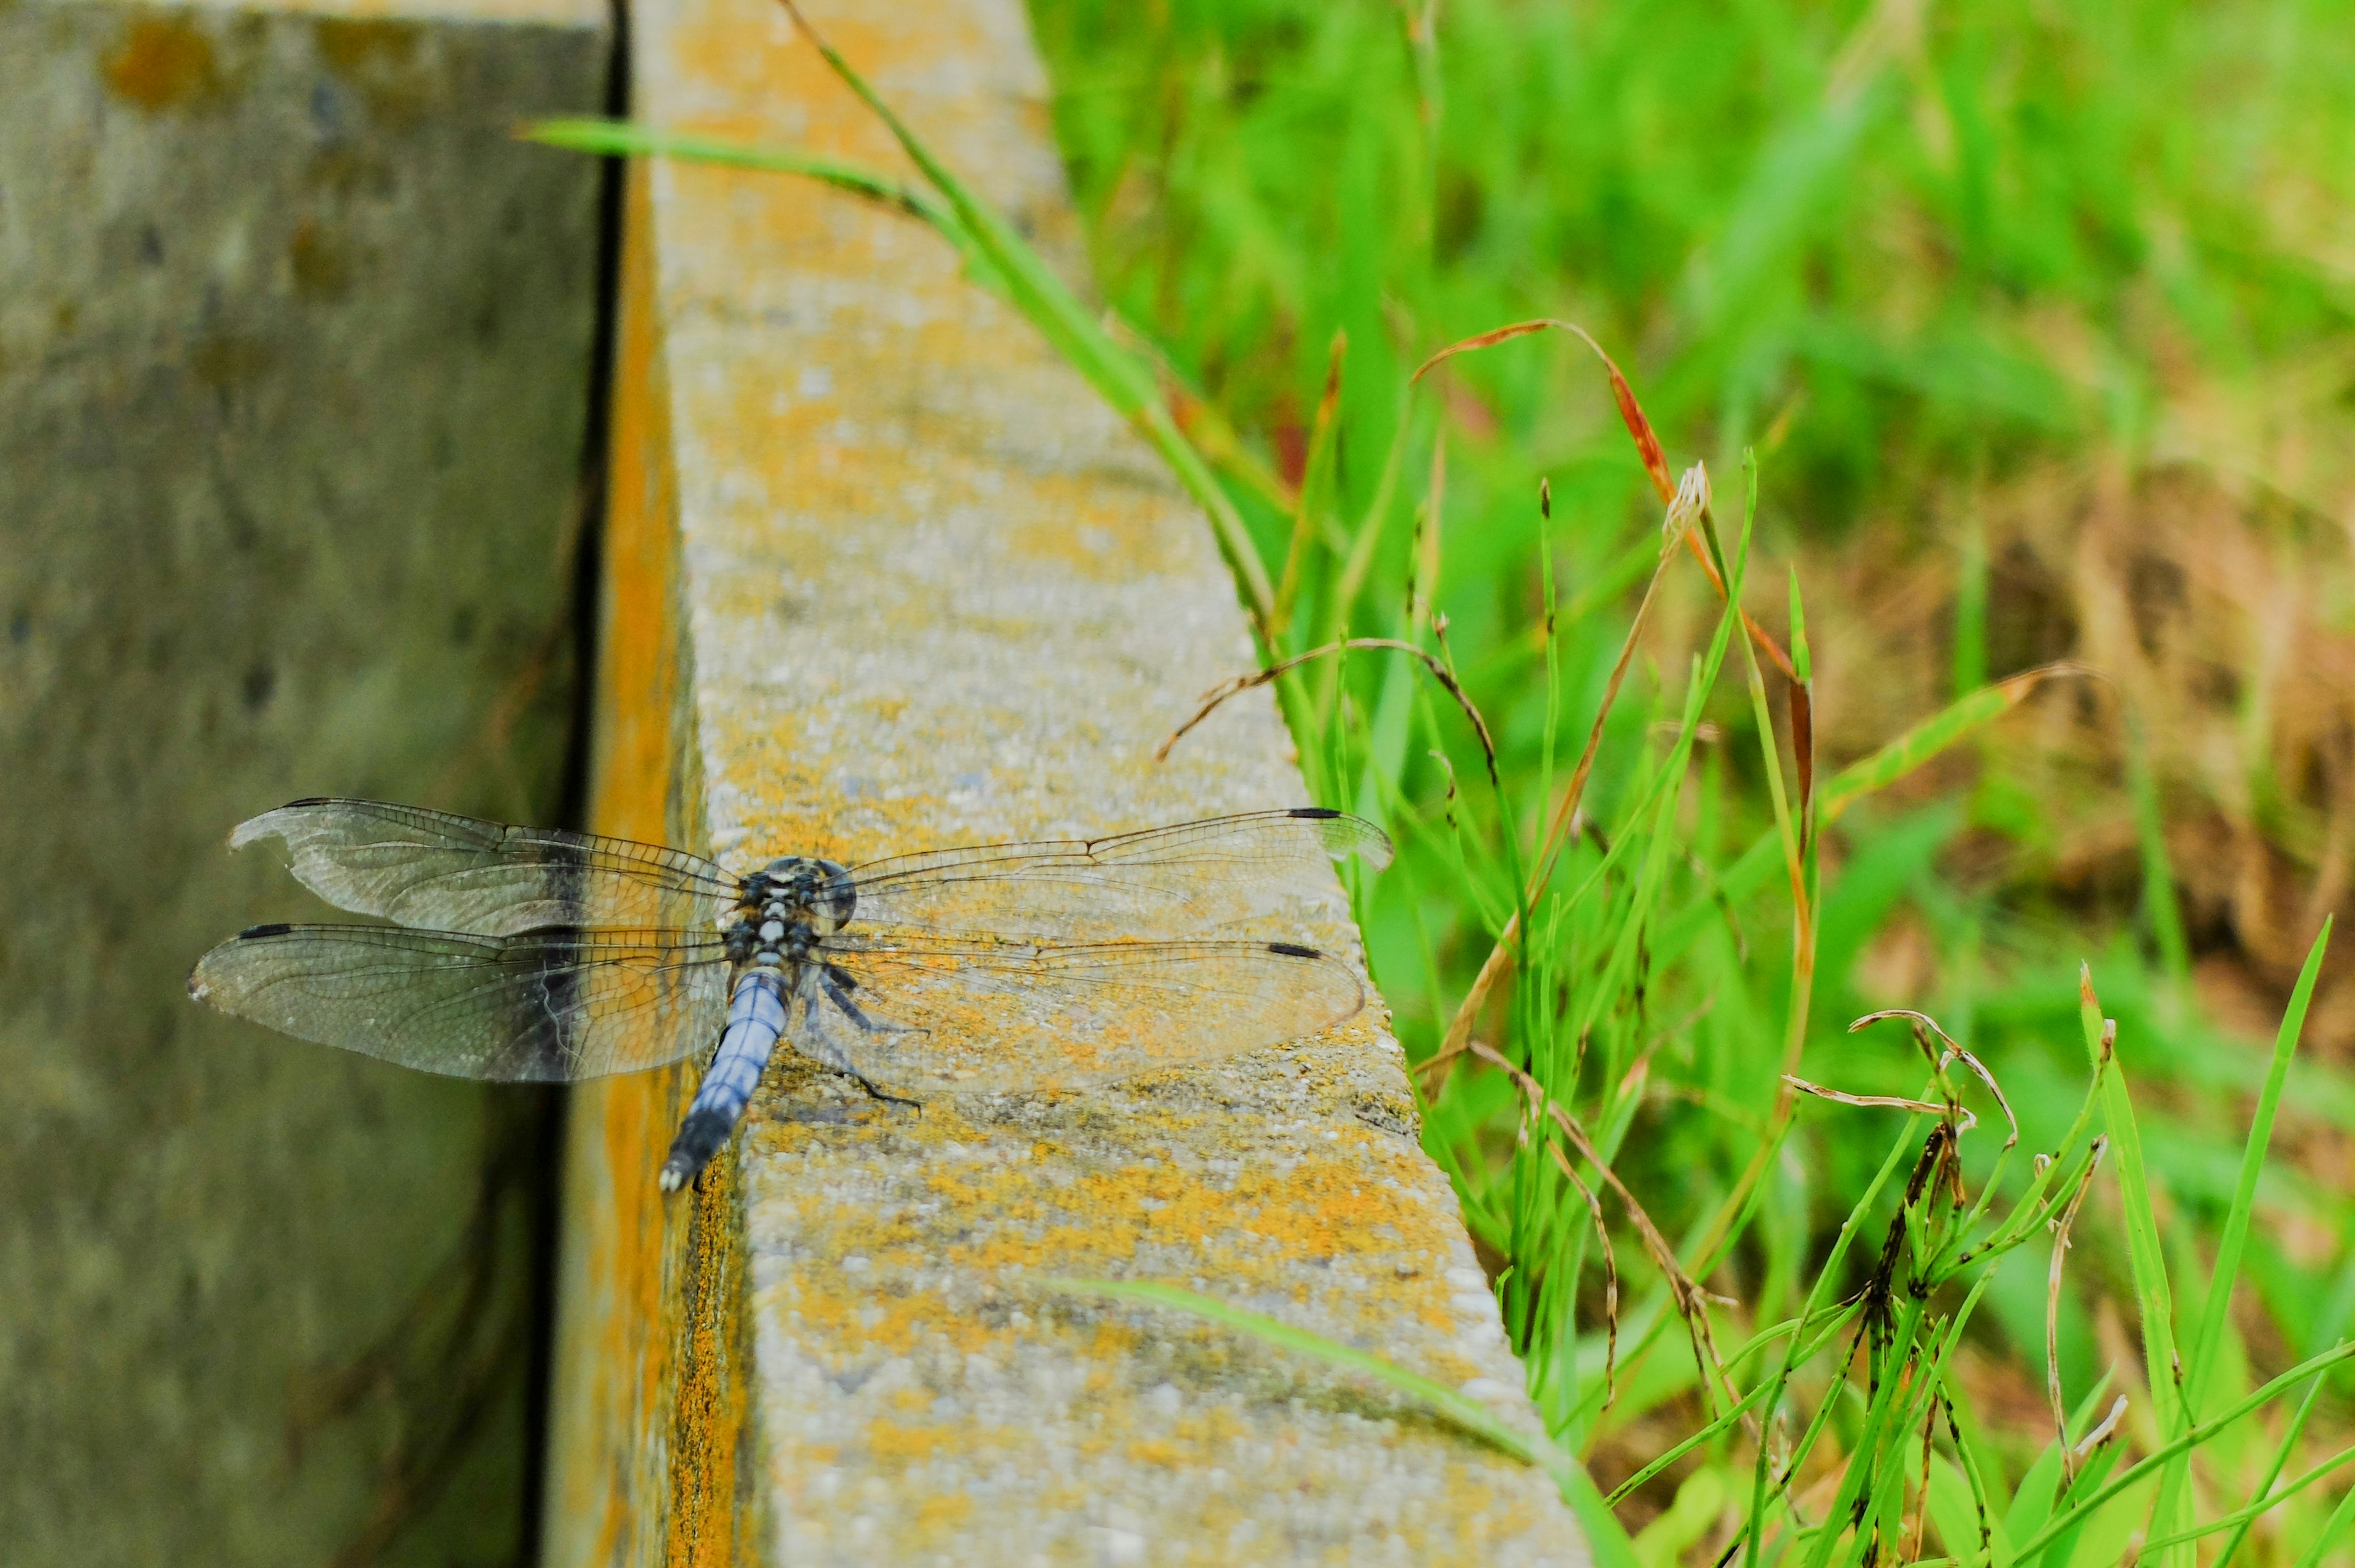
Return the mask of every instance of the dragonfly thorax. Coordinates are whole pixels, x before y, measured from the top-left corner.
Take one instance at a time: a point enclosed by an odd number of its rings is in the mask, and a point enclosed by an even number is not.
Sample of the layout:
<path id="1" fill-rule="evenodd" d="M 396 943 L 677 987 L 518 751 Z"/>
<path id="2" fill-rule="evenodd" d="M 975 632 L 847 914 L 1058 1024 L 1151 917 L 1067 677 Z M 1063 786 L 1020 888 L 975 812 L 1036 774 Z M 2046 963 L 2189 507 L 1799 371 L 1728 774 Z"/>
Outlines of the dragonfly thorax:
<path id="1" fill-rule="evenodd" d="M 824 931 L 832 929 L 831 923 L 821 923 L 805 908 L 772 892 L 757 909 L 747 912 L 746 917 L 724 928 L 730 956 L 735 964 L 791 970 L 809 962 Z"/>

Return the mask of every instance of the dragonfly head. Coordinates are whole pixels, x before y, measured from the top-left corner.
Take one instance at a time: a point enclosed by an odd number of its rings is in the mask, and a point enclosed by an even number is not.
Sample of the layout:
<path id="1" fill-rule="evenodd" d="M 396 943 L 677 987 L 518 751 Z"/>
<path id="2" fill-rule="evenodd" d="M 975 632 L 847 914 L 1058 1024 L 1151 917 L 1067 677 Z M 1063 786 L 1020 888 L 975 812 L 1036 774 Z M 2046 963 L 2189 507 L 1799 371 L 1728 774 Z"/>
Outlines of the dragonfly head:
<path id="1" fill-rule="evenodd" d="M 794 855 L 773 860 L 758 875 L 765 880 L 767 895 L 805 911 L 828 929 L 837 929 L 850 919 L 856 905 L 856 889 L 848 869 L 835 861 Z"/>

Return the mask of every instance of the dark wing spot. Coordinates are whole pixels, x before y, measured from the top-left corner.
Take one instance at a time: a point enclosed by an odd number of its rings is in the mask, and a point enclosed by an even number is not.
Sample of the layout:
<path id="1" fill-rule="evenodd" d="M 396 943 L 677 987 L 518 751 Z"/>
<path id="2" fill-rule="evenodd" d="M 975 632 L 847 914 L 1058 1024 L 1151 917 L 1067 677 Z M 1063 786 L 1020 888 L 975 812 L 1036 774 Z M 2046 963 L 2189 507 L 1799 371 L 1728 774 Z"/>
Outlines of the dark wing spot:
<path id="1" fill-rule="evenodd" d="M 293 929 L 288 923 L 280 923 L 261 924 L 247 928 L 239 933 L 239 940 L 258 940 L 282 935 Z"/>
<path id="2" fill-rule="evenodd" d="M 1295 944 L 1278 942 L 1272 942 L 1267 944 L 1268 951 L 1274 955 L 1306 959 L 1317 959 L 1325 956 L 1319 951 L 1312 947 Z"/>
<path id="3" fill-rule="evenodd" d="M 315 806 L 331 804 L 333 797 L 305 797 L 290 802 L 284 809 Z"/>
<path id="4" fill-rule="evenodd" d="M 1293 817 L 1323 820 L 1337 819 L 1345 814 L 1334 808 L 1310 806 L 1291 808 L 1287 814 Z"/>
<path id="5" fill-rule="evenodd" d="M 510 976 L 509 1040 L 497 1058 L 497 1078 L 519 1081 L 563 1081 L 577 1062 L 581 1019 L 576 1013 L 582 999 L 585 936 L 578 928 L 565 927 L 533 933 L 528 940 L 506 945 L 501 965 Z"/>

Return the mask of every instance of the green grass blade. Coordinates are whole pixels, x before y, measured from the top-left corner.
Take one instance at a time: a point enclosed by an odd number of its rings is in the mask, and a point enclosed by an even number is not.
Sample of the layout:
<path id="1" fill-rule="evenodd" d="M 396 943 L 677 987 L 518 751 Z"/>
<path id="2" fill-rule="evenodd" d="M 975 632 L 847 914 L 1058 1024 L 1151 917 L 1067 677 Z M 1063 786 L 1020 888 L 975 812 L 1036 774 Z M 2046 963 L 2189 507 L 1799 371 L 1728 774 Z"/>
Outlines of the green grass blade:
<path id="1" fill-rule="evenodd" d="M 1691 1451 L 1730 1429 L 1770 1394 L 1779 1395 L 1784 1381 L 1777 1377 L 1764 1380 L 1734 1404 L 1636 1471 L 1615 1488 L 1605 1500 L 1614 1504 Z M 1836 1310 L 1828 1325 L 1799 1350 L 1792 1365 L 1804 1365 L 1844 1332 L 1861 1306 L 1859 1301 Z M 1752 1349 L 1761 1347 L 1775 1331 L 1768 1330 L 1726 1360 L 1727 1370 L 1732 1371 Z M 1781 1327 L 1797 1329 L 1796 1321 Z"/>
<path id="2" fill-rule="evenodd" d="M 1237 572 L 1263 643 L 1274 607 L 1274 586 L 1240 515 L 1203 456 L 1168 414 L 1150 369 L 1115 343 L 1080 300 L 1014 227 L 973 192 L 829 42 L 806 23 L 788 0 L 786 8 L 833 70 L 886 126 L 1006 281 L 1009 296 L 1059 351 L 1155 446 L 1210 520 L 1231 568 Z"/>
<path id="3" fill-rule="evenodd" d="M 2088 965 L 2080 965 L 2080 1014 L 2089 1057 L 2101 1078 L 2104 1113 L 2115 1152 L 2127 1232 L 2130 1271 L 2141 1317 L 2147 1379 L 2162 1432 L 2172 1437 L 2185 1429 L 2172 1301 L 2139 1129 L 2122 1071 L 2103 1040 L 2105 1028 Z"/>
<path id="4" fill-rule="evenodd" d="M 1715 685 L 1741 621 L 1741 593 L 1749 560 L 1754 517 L 1754 504 L 1746 516 L 1735 555 L 1726 574 L 1727 594 L 1706 655 L 1693 658 L 1684 709 L 1668 758 L 1660 770 L 1663 785 L 1650 822 L 1645 859 L 1640 864 L 1634 898 L 1635 915 L 1623 924 L 1599 981 L 1589 988 L 1575 1038 L 1583 1038 L 1594 1026 L 1602 1008 L 1615 1002 L 1653 919 L 1669 851 L 1676 840 L 1671 820 L 1684 784 L 1706 697 Z M 1741 643 L 1745 657 L 1753 657 L 1746 637 Z"/>
<path id="5" fill-rule="evenodd" d="M 1828 825 L 1859 798 L 1897 782 L 1973 731 L 2018 705 L 2045 681 L 2059 676 L 2086 674 L 2083 667 L 2061 662 L 2031 669 L 1972 692 L 1867 757 L 1841 771 L 1822 787 L 1821 819 Z"/>
<path id="6" fill-rule="evenodd" d="M 931 224 L 961 251 L 977 261 L 982 259 L 975 241 L 952 208 L 928 190 L 860 165 L 792 148 L 770 146 L 674 132 L 623 121 L 598 118 L 559 117 L 526 123 L 517 133 L 518 139 L 561 149 L 611 156 L 667 156 L 677 160 L 808 176 L 846 191 L 890 204 Z"/>
<path id="7" fill-rule="evenodd" d="M 2278 1031 L 2274 1053 L 2243 1153 L 2232 1204 L 2220 1239 L 2190 1363 L 2183 1368 L 2182 1422 L 2196 1420 L 2206 1387 L 2222 1345 L 2232 1289 L 2240 1270 L 2257 1185 L 2265 1157 L 2275 1117 L 2328 939 L 2331 923 L 2327 919 L 2313 945 Z M 2166 1534 L 2166 1542 L 2153 1541 L 2150 1550 L 2189 1542 L 2194 1535 L 2176 1526 L 2188 1516 L 2190 1456 L 2188 1450 L 2168 1467 L 2161 1482 L 2154 1517 Z M 2151 875 L 2166 876 L 2163 845 Z M 2190 1556 L 2188 1550 L 2170 1553 L 2175 1560 L 2188 1563 Z M 2170 959 L 2169 974 L 2179 979 L 2184 970 Z M 2164 914 L 2173 916 L 2171 891 L 2166 898 Z M 2152 824 L 2157 823 L 2155 795 L 2147 812 Z"/>
<path id="8" fill-rule="evenodd" d="M 2049 1444 L 2020 1478 L 2001 1520 L 2003 1530 L 2015 1540 L 2029 1537 L 2051 1516 L 2062 1474 L 2062 1457 L 2060 1442 Z"/>
<path id="9" fill-rule="evenodd" d="M 1828 1568 L 1850 1521 L 1857 1521 L 1851 1553 L 1859 1550 L 1869 1527 L 1867 1513 L 1873 1493 L 1868 1491 L 1889 1461 L 1888 1448 L 1903 1440 L 1900 1409 L 1903 1400 L 1902 1379 L 1885 1375 L 1867 1404 L 1866 1413 L 1847 1455 L 1839 1485 L 1823 1516 L 1827 1522 L 1817 1533 L 1806 1561 L 1806 1568 Z M 1922 1299 L 1907 1296 L 1899 1310 L 1887 1343 L 1896 1348 L 1913 1344 L 1925 1311 Z M 1884 1435 L 1895 1434 L 1895 1443 Z"/>
<path id="10" fill-rule="evenodd" d="M 1062 1294 L 1132 1300 L 1178 1309 L 1284 1348 L 1373 1378 L 1424 1403 L 1463 1431 L 1515 1457 L 1544 1470 L 1566 1487 L 1565 1477 L 1579 1467 L 1540 1438 L 1514 1429 L 1477 1402 L 1451 1388 L 1373 1354 L 1338 1343 L 1316 1333 L 1184 1288 L 1153 1282 L 1057 1277 L 1041 1282 L 1047 1289 Z"/>
<path id="11" fill-rule="evenodd" d="M 2076 1552 L 2094 1519 L 2096 1509 L 2090 1508 L 2063 1522 L 2037 1556 L 2023 1552 L 2017 1561 L 2034 1563 L 2035 1568 L 2071 1568 Z M 2124 1445 L 2114 1441 L 2102 1444 L 2080 1468 L 2073 1494 L 2093 1494 L 2107 1481 L 2121 1456 Z M 2115 1559 L 2104 1560 L 2096 1557 L 2089 1563 L 2089 1568 L 2121 1568 Z"/>
<path id="12" fill-rule="evenodd" d="M 2254 1209 L 2254 1195 L 2267 1153 L 2273 1125 L 2332 929 L 2332 921 L 2327 917 L 2311 948 L 2280 1026 L 2272 1059 L 2244 1147 L 2232 1205 L 2220 1241 L 2190 1361 L 2186 1368 L 2186 1407 L 2196 1419 L 2223 1339 L 2232 1284 L 2238 1276 Z"/>
<path id="13" fill-rule="evenodd" d="M 1789 568 L 1790 655 L 1797 679 L 1802 683 L 1812 683 L 1811 656 L 1805 630 L 1804 610 L 1796 566 Z"/>
<path id="14" fill-rule="evenodd" d="M 1951 1371 L 1943 1375 L 1950 1438 L 1962 1462 L 1962 1471 L 1972 1507 L 1973 1534 L 1959 1540 L 1949 1537 L 1945 1544 L 1959 1557 L 1966 1553 L 1966 1543 L 1983 1531 L 1991 1568 L 2011 1568 L 2012 1552 L 2002 1507 L 2008 1500 L 1990 1494 L 1990 1482 L 1993 1475 L 1963 1392 L 1957 1388 Z"/>
<path id="15" fill-rule="evenodd" d="M 1802 1319 L 1811 1319 L 1838 1284 L 1849 1245 L 1860 1232 L 1876 1199 L 1901 1166 L 1913 1143 L 1920 1118 L 1910 1116 L 1880 1168 L 1845 1220 L 1824 1264 L 1819 1269 L 1801 1313 Z M 1746 1568 L 1756 1568 L 1762 1547 L 1772 1467 L 1770 1451 L 1763 1445 L 1755 1456 L 1750 1520 L 1742 1553 Z M 1798 1364 L 1799 1339 L 1794 1335 L 1770 1384 L 1765 1419 L 1771 1421 Z M 1805 1457 L 1804 1446 L 1794 1453 L 1791 1462 L 1795 1466 Z M 1831 1401 L 1828 1395 L 1823 1408 L 1828 1410 Z"/>
<path id="16" fill-rule="evenodd" d="M 2034 1534 L 2019 1545 L 2017 1561 L 2023 1565 L 2035 1562 L 2040 1552 L 2057 1538 L 2091 1518 L 2094 1512 L 2118 1495 L 2160 1472 L 2176 1456 L 2200 1445 L 2230 1424 L 2275 1398 L 2306 1379 L 2355 1358 L 2355 1344 L 2342 1344 L 2288 1369 L 2217 1414 L 2168 1439 L 2141 1459 L 2046 1520 Z"/>
<path id="17" fill-rule="evenodd" d="M 1643 1568 L 1633 1544 L 1582 1466 L 1572 1463 L 1555 1475 L 1565 1500 L 1582 1527 L 1594 1568 Z"/>
<path id="18" fill-rule="evenodd" d="M 2146 1542 L 2145 1552 L 2153 1552 L 2185 1544 L 2228 1529 L 2243 1528 L 2355 1457 L 2355 1445 L 2339 1450 L 2286 1486 L 2237 1510 L 2190 1529 Z"/>
<path id="19" fill-rule="evenodd" d="M 559 118 L 531 123 L 519 134 L 542 144 L 608 155 L 658 155 L 759 170 L 803 175 L 900 208 L 929 222 L 965 256 L 969 272 L 1018 305 L 1076 369 L 1152 443 L 1209 517 L 1263 627 L 1273 605 L 1273 588 L 1240 516 L 1202 455 L 1184 435 L 1163 404 L 1150 370 L 1116 344 L 1048 265 L 1008 223 L 975 197 L 830 48 L 822 46 L 831 65 L 894 133 L 940 195 L 862 167 L 794 149 L 767 147 L 591 118 Z"/>
<path id="20" fill-rule="evenodd" d="M 2295 1451 L 2326 1380 L 2317 1376 L 2290 1421 L 2264 1475 L 2252 1492 L 2252 1504 L 2268 1498 Z M 2211 1568 L 2228 1568 L 2254 1522 L 2255 1513 L 2248 1513 L 2217 1556 Z"/>
<path id="21" fill-rule="evenodd" d="M 2123 1072 L 2112 1051 L 2105 1051 L 2105 1031 L 2115 1027 L 2102 1018 L 2088 967 L 2081 965 L 2080 1010 L 2087 1048 L 2101 1078 L 2104 1115 L 2117 1157 L 2116 1169 L 2126 1228 L 2131 1281 L 2140 1317 L 2146 1378 L 2160 1432 L 2171 1439 L 2190 1427 L 2185 1398 L 2184 1368 L 2177 1348 L 2173 1300 L 2140 1132 Z M 2177 1536 L 2188 1520 L 2189 1498 L 2185 1488 L 2190 1449 L 2186 1445 L 2163 1471 L 2151 1514 L 2151 1530 L 2156 1535 Z M 2188 1549 L 2156 1559 L 2163 1565 L 2190 1568 Z M 2229 1294 L 2229 1281 L 2219 1277 L 2211 1292 Z"/>
<path id="22" fill-rule="evenodd" d="M 2351 1487 L 2333 1511 L 2306 1552 L 2298 1560 L 2296 1568 L 2318 1568 L 2330 1550 L 2355 1521 L 2355 1487 Z"/>
<path id="23" fill-rule="evenodd" d="M 2080 667 L 2063 663 L 2041 667 L 1977 690 L 1821 784 L 1816 793 L 1817 822 L 1828 826 L 1859 799 L 1897 782 L 2019 703 L 2048 678 L 2087 673 Z M 1724 895 L 1737 904 L 1764 887 L 1785 858 L 1780 827 L 1764 833 L 1719 879 Z M 1707 899 L 1661 924 L 1651 952 L 1661 965 L 1680 955 L 1721 918 L 1712 901 Z"/>

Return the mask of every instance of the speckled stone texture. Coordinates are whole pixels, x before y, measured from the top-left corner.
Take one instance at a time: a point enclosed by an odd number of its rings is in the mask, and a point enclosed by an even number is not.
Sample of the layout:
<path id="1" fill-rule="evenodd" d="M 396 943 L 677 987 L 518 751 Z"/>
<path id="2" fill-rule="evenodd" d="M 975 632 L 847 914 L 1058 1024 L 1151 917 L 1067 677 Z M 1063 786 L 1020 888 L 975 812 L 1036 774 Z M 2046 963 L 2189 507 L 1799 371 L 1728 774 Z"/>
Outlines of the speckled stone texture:
<path id="1" fill-rule="evenodd" d="M 325 16 L 18 0 L 0 5 L 0 1561 L 11 1564 L 503 1563 L 524 1539 L 531 1165 L 547 1137 L 536 1096 L 435 1080 L 273 1036 L 190 1004 L 184 976 L 203 948 L 253 921 L 324 915 L 263 853 L 230 858 L 224 840 L 239 819 L 303 794 L 357 792 L 529 818 L 554 812 L 570 716 L 571 562 L 596 310 L 598 172 L 587 162 L 508 140 L 518 115 L 602 104 L 611 45 L 599 7 L 529 24 Z"/>
<path id="2" fill-rule="evenodd" d="M 583 1098 L 575 1122 L 554 1562 L 1070 1563 L 1584 1563 L 1584 1547 L 1549 1481 L 1367 1383 L 1181 1315 L 1050 1293 L 1054 1275 L 1177 1282 L 1391 1356 L 1536 1426 L 1446 1182 L 1419 1149 L 1402 1061 L 1378 1009 L 1327 1037 L 1085 1093 L 878 1106 L 784 1051 L 704 1192 L 655 1205 L 654 1173 L 688 1075 L 656 1094 L 620 1084 Z M 1202 689 L 1252 663 L 1243 620 L 1205 523 L 1148 453 L 1007 307 L 960 279 L 953 254 L 926 229 L 799 181 L 664 163 L 641 171 L 622 359 L 626 491 L 646 506 L 628 559 L 661 581 L 616 581 L 623 647 L 671 650 L 681 683 L 609 666 L 607 715 L 645 746 L 665 736 L 673 772 L 603 767 L 603 825 L 663 828 L 740 868 L 797 850 L 846 859 L 1000 837 L 1093 834 L 1305 799 L 1286 737 L 1264 692 L 1230 705 L 1161 765 L 1150 752 Z M 843 4 L 813 14 L 896 105 L 1028 230 L 1068 256 L 1069 217 L 1045 122 L 1044 86 L 1015 0 Z M 776 140 L 894 167 L 900 158 L 767 0 L 666 0 L 633 15 L 636 111 L 648 123 Z M 1301 937 L 1357 952 L 1337 882 L 1293 912 Z"/>

